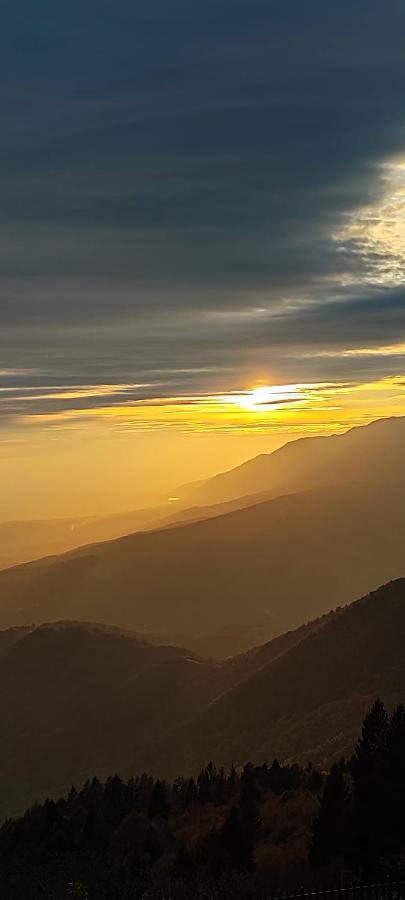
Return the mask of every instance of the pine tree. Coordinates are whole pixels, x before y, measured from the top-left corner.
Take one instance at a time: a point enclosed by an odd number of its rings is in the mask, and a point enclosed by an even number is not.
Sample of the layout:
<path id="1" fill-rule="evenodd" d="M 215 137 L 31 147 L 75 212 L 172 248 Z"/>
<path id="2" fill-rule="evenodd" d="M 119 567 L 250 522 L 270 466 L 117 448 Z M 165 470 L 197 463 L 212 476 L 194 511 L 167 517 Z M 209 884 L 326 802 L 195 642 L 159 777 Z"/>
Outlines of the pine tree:
<path id="1" fill-rule="evenodd" d="M 363 723 L 361 736 L 356 745 L 351 763 L 351 767 L 357 799 L 361 802 L 369 802 L 375 781 L 381 780 L 386 763 L 388 728 L 388 715 L 381 700 L 377 698 L 370 711 L 366 716 Z"/>
<path id="2" fill-rule="evenodd" d="M 404 817 L 405 801 L 405 709 L 401 703 L 392 713 L 388 724 L 387 745 L 386 788 L 387 793 L 386 804 L 387 813 L 386 818 L 386 826 L 389 837 L 390 851 L 397 854 L 405 849 L 405 821 Z"/>
<path id="3" fill-rule="evenodd" d="M 176 854 L 173 867 L 173 875 L 176 880 L 186 880 L 192 877 L 194 870 L 194 862 L 192 854 L 188 848 L 182 842 Z"/>
<path id="4" fill-rule="evenodd" d="M 221 844 L 224 855 L 224 863 L 229 869 L 243 873 L 253 871 L 254 865 L 253 853 L 254 851 L 254 843 L 252 837 L 247 828 L 240 810 L 233 805 L 230 810 L 222 828 L 221 839 Z"/>
<path id="5" fill-rule="evenodd" d="M 238 787 L 239 781 L 238 776 L 234 764 L 232 763 L 229 773 L 228 778 L 228 786 L 230 795 L 231 797 Z"/>
<path id="6" fill-rule="evenodd" d="M 166 783 L 157 780 L 152 791 L 151 799 L 149 809 L 149 817 L 152 818 L 159 817 L 167 820 L 170 812 L 170 805 Z"/>
<path id="7" fill-rule="evenodd" d="M 253 845 L 261 825 L 260 813 L 259 812 L 260 792 L 257 785 L 255 777 L 255 771 L 252 764 L 247 764 L 244 768 L 241 780 L 240 791 L 240 811 L 246 832 Z"/>
<path id="8" fill-rule="evenodd" d="M 387 802 L 388 794 L 387 763 L 389 720 L 383 702 L 378 698 L 364 720 L 360 739 L 357 743 L 351 763 L 355 800 L 355 826 L 352 850 L 354 856 L 359 859 L 367 874 L 376 874 L 382 870 L 384 857 L 387 849 Z"/>
<path id="9" fill-rule="evenodd" d="M 345 764 L 343 758 L 339 763 L 333 765 L 326 782 L 324 792 L 321 800 L 319 813 L 313 824 L 313 837 L 310 852 L 310 858 L 312 863 L 317 866 L 328 866 L 333 860 L 344 857 L 347 849 L 350 833 L 350 796 L 345 777 Z"/>

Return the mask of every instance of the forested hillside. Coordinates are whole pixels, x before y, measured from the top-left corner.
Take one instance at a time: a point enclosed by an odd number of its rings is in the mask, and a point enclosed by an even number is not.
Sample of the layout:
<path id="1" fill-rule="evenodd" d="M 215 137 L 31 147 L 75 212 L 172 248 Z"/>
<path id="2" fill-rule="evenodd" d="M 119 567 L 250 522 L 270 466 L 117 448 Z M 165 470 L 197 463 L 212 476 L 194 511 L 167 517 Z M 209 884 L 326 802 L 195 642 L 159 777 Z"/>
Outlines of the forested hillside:
<path id="1" fill-rule="evenodd" d="M 280 637 L 248 653 L 223 662 L 206 660 L 184 649 L 150 644 L 129 631 L 74 622 L 10 630 L 0 634 L 0 677 L 3 689 L 1 696 L 0 785 L 3 815 L 20 813 L 29 803 L 68 791 L 72 782 L 79 784 L 96 774 L 102 780 L 115 771 L 126 778 L 143 769 L 158 777 L 175 778 L 178 773 L 193 775 L 213 757 L 218 765 L 243 767 L 248 759 L 257 765 L 274 758 L 328 766 L 331 761 L 351 753 L 364 711 L 378 693 L 390 706 L 398 703 L 405 694 L 405 666 L 403 648 L 405 625 L 405 579 L 390 584 L 364 599 Z"/>
<path id="2" fill-rule="evenodd" d="M 124 781 L 114 774 L 103 783 L 94 777 L 78 790 L 74 786 L 65 797 L 28 810 L 22 819 L 6 822 L 0 830 L 0 897 L 9 900 L 49 898 L 84 900 L 122 900 L 129 897 L 160 900 L 253 900 L 281 888 L 302 892 L 302 887 L 326 882 L 333 886 L 344 878 L 384 881 L 404 878 L 405 827 L 402 820 L 405 779 L 405 707 L 398 705 L 389 716 L 378 699 L 366 716 L 352 756 L 333 765 L 327 776 L 312 766 L 282 765 L 275 759 L 270 766 L 246 764 L 241 771 L 218 769 L 211 763 L 195 777 L 178 777 L 171 783 L 142 774 Z"/>

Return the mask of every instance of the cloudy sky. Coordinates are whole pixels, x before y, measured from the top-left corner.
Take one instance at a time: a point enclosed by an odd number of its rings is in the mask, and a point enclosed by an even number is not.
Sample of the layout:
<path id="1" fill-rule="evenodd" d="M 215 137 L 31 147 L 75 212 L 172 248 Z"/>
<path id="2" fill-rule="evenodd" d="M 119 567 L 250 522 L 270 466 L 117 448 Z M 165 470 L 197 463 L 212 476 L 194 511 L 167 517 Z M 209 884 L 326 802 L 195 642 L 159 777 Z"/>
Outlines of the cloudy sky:
<path id="1" fill-rule="evenodd" d="M 157 487 L 224 468 L 299 433 L 338 430 L 379 416 L 405 412 L 405 56 L 405 5 L 399 0 L 164 0 L 83 0 L 62 4 L 45 0 L 2 3 L 0 37 L 2 135 L 0 155 L 0 455 L 3 476 L 1 517 L 39 514 L 46 492 L 46 510 L 126 508 L 142 494 L 154 471 Z"/>

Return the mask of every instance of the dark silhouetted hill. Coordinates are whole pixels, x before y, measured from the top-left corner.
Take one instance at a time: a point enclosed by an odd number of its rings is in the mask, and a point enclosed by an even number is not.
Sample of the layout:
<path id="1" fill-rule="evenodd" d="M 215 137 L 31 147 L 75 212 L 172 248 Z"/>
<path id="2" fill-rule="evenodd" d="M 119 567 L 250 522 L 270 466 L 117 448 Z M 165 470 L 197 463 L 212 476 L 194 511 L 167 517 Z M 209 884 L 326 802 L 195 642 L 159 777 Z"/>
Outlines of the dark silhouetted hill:
<path id="1" fill-rule="evenodd" d="M 390 583 L 360 600 L 311 625 L 309 632 L 275 655 L 276 641 L 267 645 L 272 657 L 266 662 L 266 646 L 259 650 L 261 664 L 255 668 L 250 677 L 244 678 L 206 707 L 184 733 L 176 734 L 176 747 L 187 747 L 183 765 L 192 769 L 208 756 L 226 765 L 231 762 L 240 765 L 247 759 L 257 762 L 278 757 L 284 760 L 292 759 L 303 763 L 311 760 L 325 767 L 333 760 L 350 754 L 362 715 L 378 694 L 390 706 L 402 702 L 405 695 L 405 658 L 403 654 L 403 643 L 405 635 L 405 578 Z M 176 748 L 170 752 L 166 744 L 165 757 L 167 768 L 174 771 L 176 763 Z M 161 759 L 159 746 L 156 750 L 156 760 Z"/>
<path id="2" fill-rule="evenodd" d="M 18 812 L 34 800 L 64 791 L 94 774 L 103 777 L 116 770 L 125 777 L 146 770 L 162 778 L 196 772 L 213 757 L 218 765 L 243 765 L 248 758 L 257 763 L 274 759 L 309 761 L 325 766 L 332 760 L 350 752 L 364 712 L 378 694 L 390 707 L 405 697 L 405 661 L 403 651 L 405 628 L 405 578 L 384 586 L 367 597 L 239 657 L 220 663 L 206 661 L 181 648 L 152 645 L 121 629 L 75 622 L 50 624 L 1 635 L 0 654 L 1 699 L 0 786 L 3 813 Z"/>
<path id="3" fill-rule="evenodd" d="M 0 699 L 0 787 L 3 814 L 49 793 L 71 787 L 72 780 L 80 783 L 96 771 L 105 775 L 117 769 L 128 771 L 138 764 L 139 752 L 146 753 L 161 735 L 185 720 L 196 705 L 203 706 L 216 690 L 210 683 L 210 673 L 215 679 L 216 669 L 183 649 L 150 645 L 132 634 L 116 629 L 82 623 L 62 622 L 29 629 L 13 630 L 0 634 L 0 677 L 3 687 Z"/>

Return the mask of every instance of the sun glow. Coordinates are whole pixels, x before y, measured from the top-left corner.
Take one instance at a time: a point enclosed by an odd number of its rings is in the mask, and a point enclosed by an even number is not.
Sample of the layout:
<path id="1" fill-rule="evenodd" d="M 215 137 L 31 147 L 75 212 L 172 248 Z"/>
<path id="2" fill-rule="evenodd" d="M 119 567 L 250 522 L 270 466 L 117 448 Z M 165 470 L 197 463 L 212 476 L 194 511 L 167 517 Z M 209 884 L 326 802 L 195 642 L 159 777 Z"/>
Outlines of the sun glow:
<path id="1" fill-rule="evenodd" d="M 40 518 L 51 516 L 102 513 L 156 504 L 167 498 L 176 506 L 174 485 L 202 478 L 233 466 L 258 453 L 269 452 L 292 438 L 337 433 L 382 417 L 405 415 L 405 377 L 400 375 L 369 382 L 267 383 L 250 382 L 250 386 L 203 394 L 137 399 L 137 391 L 110 393 L 99 406 L 91 396 L 53 401 L 26 400 L 26 393 L 13 397 L 14 421 L 0 436 L 0 459 L 2 475 L 2 518 L 23 517 Z M 37 484 L 53 485 L 38 495 Z"/>
<path id="2" fill-rule="evenodd" d="M 237 406 L 241 410 L 249 411 L 258 415 L 285 409 L 295 408 L 299 405 L 322 399 L 319 389 L 330 385 L 308 384 L 277 384 L 275 385 L 260 385 L 248 390 L 242 391 L 236 394 L 231 393 L 217 398 L 224 404 Z"/>
<path id="3" fill-rule="evenodd" d="M 160 396 L 138 399 L 134 396 L 111 394 L 108 404 L 93 405 L 90 400 L 73 407 L 63 398 L 57 408 L 48 410 L 32 400 L 32 412 L 28 408 L 27 398 L 21 397 L 22 406 L 20 416 L 15 419 L 15 430 L 29 429 L 40 435 L 44 430 L 56 440 L 74 435 L 83 437 L 113 433 L 122 437 L 131 433 L 164 432 L 168 430 L 192 434 L 278 434 L 315 434 L 340 431 L 352 425 L 361 424 L 383 415 L 405 414 L 405 381 L 401 375 L 369 383 L 327 382 L 276 384 L 257 384 L 250 388 L 224 392 L 168 397 Z M 368 352 L 367 348 L 358 348 L 356 355 Z"/>
<path id="4" fill-rule="evenodd" d="M 302 400 L 303 398 L 298 385 L 281 385 L 267 386 L 255 387 L 241 402 L 242 407 L 256 411 L 261 408 L 268 407 L 277 408 L 281 405 L 298 400 Z"/>

